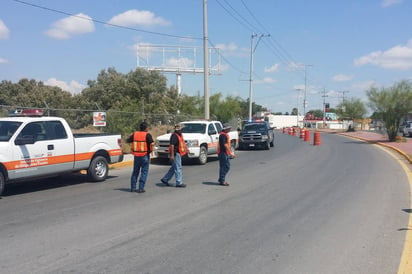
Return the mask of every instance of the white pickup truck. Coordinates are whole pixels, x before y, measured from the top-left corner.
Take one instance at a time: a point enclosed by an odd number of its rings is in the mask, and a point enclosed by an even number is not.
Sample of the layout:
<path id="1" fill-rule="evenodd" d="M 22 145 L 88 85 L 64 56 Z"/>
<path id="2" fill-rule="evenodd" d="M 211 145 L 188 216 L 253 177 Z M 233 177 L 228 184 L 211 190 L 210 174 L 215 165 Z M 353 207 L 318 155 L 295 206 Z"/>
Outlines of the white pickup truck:
<path id="1" fill-rule="evenodd" d="M 63 118 L 55 117 L 8 117 L 6 118 L 0 118 L 0 195 L 3 193 L 5 185 L 14 181 L 29 180 L 39 177 L 47 177 L 80 170 L 87 170 L 87 173 L 93 181 L 102 181 L 106 179 L 109 168 L 108 164 L 111 163 L 121 162 L 123 159 L 121 134 L 73 134 L 68 124 Z"/>
<path id="2" fill-rule="evenodd" d="M 188 121 L 180 123 L 183 127 L 182 131 L 184 139 L 188 148 L 188 152 L 185 158 L 192 158 L 198 160 L 199 164 L 203 165 L 207 163 L 207 156 L 217 154 L 219 135 L 223 127 L 220 121 L 216 121 L 198 120 L 196 121 Z M 167 133 L 156 138 L 156 143 L 154 153 L 158 158 L 169 158 L 168 149 L 170 142 L 171 133 Z M 237 131 L 230 131 L 229 135 L 231 142 L 231 147 L 233 152 L 237 148 L 238 142 L 238 135 Z"/>

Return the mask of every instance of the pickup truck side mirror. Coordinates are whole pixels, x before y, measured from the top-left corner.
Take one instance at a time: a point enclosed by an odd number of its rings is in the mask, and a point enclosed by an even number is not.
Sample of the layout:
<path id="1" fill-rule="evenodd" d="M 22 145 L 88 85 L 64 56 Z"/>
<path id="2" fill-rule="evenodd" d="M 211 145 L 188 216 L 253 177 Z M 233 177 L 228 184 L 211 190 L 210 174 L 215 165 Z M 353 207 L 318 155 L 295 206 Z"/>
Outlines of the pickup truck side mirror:
<path id="1" fill-rule="evenodd" d="M 217 131 L 213 129 L 214 130 L 210 130 L 209 129 L 208 134 L 211 135 L 217 134 Z"/>
<path id="2" fill-rule="evenodd" d="M 23 136 L 18 136 L 15 141 L 15 145 L 20 145 L 33 144 L 35 143 L 34 136 L 32 135 L 25 135 Z"/>

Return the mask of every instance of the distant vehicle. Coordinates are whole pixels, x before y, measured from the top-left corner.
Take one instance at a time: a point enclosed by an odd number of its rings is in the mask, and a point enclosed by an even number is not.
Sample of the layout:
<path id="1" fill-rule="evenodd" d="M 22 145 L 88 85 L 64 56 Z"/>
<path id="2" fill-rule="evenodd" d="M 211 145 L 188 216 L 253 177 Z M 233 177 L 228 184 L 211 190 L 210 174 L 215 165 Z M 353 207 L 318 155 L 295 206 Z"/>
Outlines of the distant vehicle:
<path id="1" fill-rule="evenodd" d="M 6 184 L 16 181 L 30 180 L 39 177 L 49 177 L 74 171 L 85 170 L 93 181 L 102 181 L 107 178 L 109 169 L 108 163 L 114 163 L 123 161 L 121 134 L 73 134 L 65 119 L 57 117 L 41 117 L 42 110 L 26 110 L 9 112 L 9 117 L 0 119 L 0 196 Z"/>
<path id="2" fill-rule="evenodd" d="M 222 130 L 223 126 L 220 121 L 194 120 L 196 121 L 187 121 L 180 123 L 183 126 L 182 133 L 188 149 L 188 153 L 183 157 L 195 159 L 202 165 L 206 164 L 208 156 L 217 154 L 219 139 L 219 134 Z M 167 133 L 156 138 L 156 144 L 154 150 L 155 155 L 160 159 L 168 159 L 169 155 L 168 150 L 170 142 L 171 133 Z M 231 149 L 233 153 L 238 146 L 238 135 L 237 131 L 232 131 L 228 133 L 231 143 Z"/>
<path id="3" fill-rule="evenodd" d="M 404 121 L 399 127 L 399 132 L 403 133 L 404 131 L 405 126 L 406 126 L 410 123 L 412 122 L 408 121 Z"/>
<path id="4" fill-rule="evenodd" d="M 274 146 L 274 132 L 273 127 L 271 127 L 267 121 L 257 121 L 255 122 L 247 122 L 243 127 L 240 133 L 239 140 L 239 149 L 243 149 L 250 148 L 260 147 L 267 150 Z"/>
<path id="5" fill-rule="evenodd" d="M 412 122 L 407 122 L 407 124 L 403 126 L 402 132 L 403 134 L 403 136 L 407 136 L 412 137 Z"/>

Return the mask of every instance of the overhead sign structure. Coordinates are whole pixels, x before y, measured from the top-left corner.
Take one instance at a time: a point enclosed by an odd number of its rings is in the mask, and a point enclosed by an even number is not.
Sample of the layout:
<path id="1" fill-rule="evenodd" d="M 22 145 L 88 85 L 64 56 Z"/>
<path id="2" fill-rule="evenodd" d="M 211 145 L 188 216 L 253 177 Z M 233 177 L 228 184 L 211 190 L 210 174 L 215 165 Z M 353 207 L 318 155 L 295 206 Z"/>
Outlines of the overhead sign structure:
<path id="1" fill-rule="evenodd" d="M 106 126 L 106 112 L 93 112 L 93 125 L 96 126 Z"/>
<path id="2" fill-rule="evenodd" d="M 201 48 L 197 47 L 169 46 L 145 44 L 139 44 L 137 47 L 137 67 L 140 67 L 149 70 L 157 71 L 165 73 L 176 73 L 176 86 L 180 95 L 181 91 L 181 77 L 182 73 L 200 74 L 204 74 L 204 68 L 202 67 L 203 61 L 203 52 Z M 219 75 L 221 67 L 220 62 L 220 48 L 208 48 L 209 74 Z"/>

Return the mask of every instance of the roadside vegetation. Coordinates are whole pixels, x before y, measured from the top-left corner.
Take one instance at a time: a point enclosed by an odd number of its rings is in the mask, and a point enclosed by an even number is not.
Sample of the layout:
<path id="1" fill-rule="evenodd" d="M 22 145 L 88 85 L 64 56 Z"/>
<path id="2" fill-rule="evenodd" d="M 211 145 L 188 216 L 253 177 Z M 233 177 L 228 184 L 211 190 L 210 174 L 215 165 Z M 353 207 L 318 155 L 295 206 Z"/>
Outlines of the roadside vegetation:
<path id="1" fill-rule="evenodd" d="M 6 80 L 0 81 L 0 117 L 7 116 L 8 110 L 19 108 L 38 108 L 43 109 L 46 115 L 63 116 L 74 130 L 81 130 L 87 128 L 91 129 L 93 112 L 102 111 L 107 113 L 107 125 L 96 130 L 107 132 L 118 132 L 125 136 L 133 132 L 141 121 L 145 120 L 162 135 L 166 131 L 167 126 L 184 120 L 204 118 L 204 96 L 190 96 L 178 93 L 175 86 L 167 87 L 167 78 L 159 72 L 137 69 L 126 74 L 120 73 L 113 68 L 100 71 L 95 80 L 89 80 L 86 87 L 80 94 L 72 94 L 57 87 L 45 85 L 42 81 L 23 79 L 15 83 Z M 356 98 L 351 98 L 341 103 L 334 110 L 340 119 L 363 119 L 367 112 L 366 104 L 374 111 L 372 119 L 380 119 L 384 122 L 390 142 L 395 140 L 400 122 L 412 109 L 412 87 L 410 81 L 402 81 L 390 87 L 379 88 L 373 87 L 366 91 L 369 100 L 367 104 Z M 223 123 L 242 120 L 248 116 L 249 100 L 231 96 L 224 98 L 221 93 L 210 95 L 210 118 L 219 120 Z M 252 112 L 267 111 L 263 106 L 252 103 Z M 322 115 L 323 110 L 309 110 L 313 114 Z M 297 109 L 292 109 L 291 114 L 296 113 Z"/>

